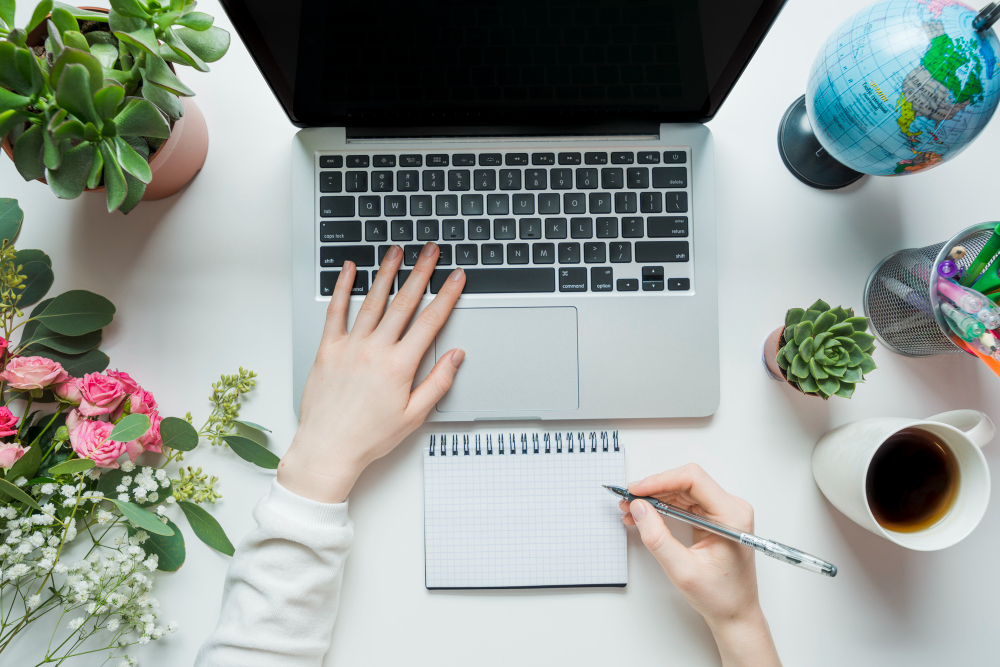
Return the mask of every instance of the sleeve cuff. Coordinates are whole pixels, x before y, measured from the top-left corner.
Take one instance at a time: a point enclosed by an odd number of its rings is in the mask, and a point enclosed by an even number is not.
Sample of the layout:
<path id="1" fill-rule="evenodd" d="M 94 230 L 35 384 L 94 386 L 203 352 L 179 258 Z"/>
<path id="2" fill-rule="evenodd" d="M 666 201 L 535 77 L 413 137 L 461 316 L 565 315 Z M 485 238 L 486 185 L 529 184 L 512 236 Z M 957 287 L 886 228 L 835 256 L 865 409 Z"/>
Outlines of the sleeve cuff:
<path id="1" fill-rule="evenodd" d="M 312 526 L 338 527 L 347 525 L 349 520 L 348 513 L 348 501 L 332 504 L 322 503 L 302 497 L 286 489 L 275 479 L 272 483 L 268 498 L 264 502 L 270 510 L 297 522 L 305 522 Z"/>

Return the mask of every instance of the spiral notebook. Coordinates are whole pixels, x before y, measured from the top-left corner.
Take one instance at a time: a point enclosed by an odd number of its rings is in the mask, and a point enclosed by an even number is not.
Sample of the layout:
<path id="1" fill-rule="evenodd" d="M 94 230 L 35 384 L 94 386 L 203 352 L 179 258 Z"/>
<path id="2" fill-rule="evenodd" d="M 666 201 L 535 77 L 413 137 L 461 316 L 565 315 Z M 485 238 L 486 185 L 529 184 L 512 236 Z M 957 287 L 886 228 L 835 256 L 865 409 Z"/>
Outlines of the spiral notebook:
<path id="1" fill-rule="evenodd" d="M 615 498 L 601 485 L 625 483 L 624 455 L 616 433 L 598 432 L 520 433 L 433 434 L 424 453 L 425 586 L 429 589 L 507 588 L 610 586 L 622 587 L 627 584 L 627 556 L 626 533 Z"/>

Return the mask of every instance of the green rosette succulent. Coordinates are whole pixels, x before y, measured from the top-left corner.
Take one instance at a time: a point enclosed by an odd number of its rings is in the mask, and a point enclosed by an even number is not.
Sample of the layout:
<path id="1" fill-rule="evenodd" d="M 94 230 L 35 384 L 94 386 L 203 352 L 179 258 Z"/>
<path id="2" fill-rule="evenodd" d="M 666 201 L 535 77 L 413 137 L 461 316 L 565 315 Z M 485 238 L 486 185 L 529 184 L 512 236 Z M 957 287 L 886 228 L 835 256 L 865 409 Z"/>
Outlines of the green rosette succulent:
<path id="1" fill-rule="evenodd" d="M 784 373 L 788 382 L 806 394 L 820 396 L 825 400 L 834 395 L 849 398 L 853 395 L 856 384 L 864 381 L 864 375 L 877 368 L 870 354 L 874 351 L 874 336 L 867 333 L 868 318 L 854 315 L 853 309 L 832 308 L 822 300 L 818 300 L 807 309 L 794 308 L 787 311 L 782 339 L 783 344 L 777 354 L 776 362 Z"/>

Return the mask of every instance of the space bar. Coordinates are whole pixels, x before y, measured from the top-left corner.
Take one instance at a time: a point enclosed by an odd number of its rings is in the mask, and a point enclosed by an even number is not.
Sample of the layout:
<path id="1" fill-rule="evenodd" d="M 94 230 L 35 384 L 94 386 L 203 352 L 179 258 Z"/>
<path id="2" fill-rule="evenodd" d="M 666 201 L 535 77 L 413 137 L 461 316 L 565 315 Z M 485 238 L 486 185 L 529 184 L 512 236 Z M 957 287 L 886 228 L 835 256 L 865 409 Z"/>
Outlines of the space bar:
<path id="1" fill-rule="evenodd" d="M 522 293 L 555 292 L 555 268 L 498 268 L 494 269 L 466 268 L 466 283 L 463 294 Z M 439 269 L 434 271 L 430 285 L 432 293 L 437 293 L 451 273 L 452 269 Z"/>

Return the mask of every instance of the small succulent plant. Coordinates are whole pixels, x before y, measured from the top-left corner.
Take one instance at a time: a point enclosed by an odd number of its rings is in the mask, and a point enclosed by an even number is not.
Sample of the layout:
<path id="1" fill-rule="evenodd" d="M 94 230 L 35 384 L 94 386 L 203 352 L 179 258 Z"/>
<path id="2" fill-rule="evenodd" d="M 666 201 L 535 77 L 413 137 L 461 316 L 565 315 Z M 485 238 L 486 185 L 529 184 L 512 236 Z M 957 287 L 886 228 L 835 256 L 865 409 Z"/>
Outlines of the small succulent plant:
<path id="1" fill-rule="evenodd" d="M 867 333 L 868 318 L 854 315 L 853 309 L 832 308 L 822 300 L 818 300 L 807 309 L 794 308 L 787 311 L 784 332 L 781 339 L 783 343 L 777 354 L 776 360 L 789 382 L 805 394 L 816 395 L 826 399 L 833 395 L 851 398 L 857 383 L 864 382 L 864 375 L 877 368 L 870 354 L 874 349 L 874 336 Z"/>
<path id="2" fill-rule="evenodd" d="M 170 134 L 172 126 L 184 113 L 178 97 L 195 95 L 174 74 L 167 62 L 189 65 L 202 72 L 227 52 L 230 42 L 229 32 L 213 26 L 214 17 L 194 10 L 194 0 L 111 0 L 110 14 L 81 9 L 48 0 L 39 2 L 25 30 L 13 27 L 14 0 L 0 0 L 0 139 L 9 136 L 16 168 L 26 181 L 44 177 L 58 198 L 77 198 L 85 188 L 106 187 L 108 212 L 118 209 L 126 213 L 138 203 L 152 177 L 148 159 Z M 28 46 L 28 35 L 44 22 L 48 31 L 43 46 Z"/>

